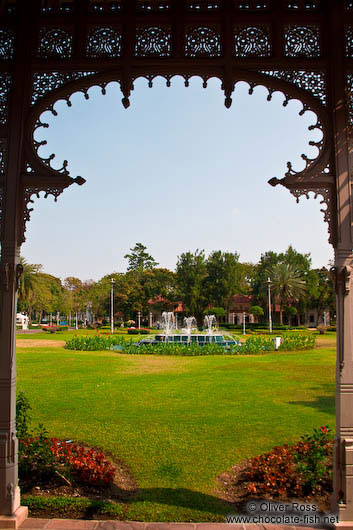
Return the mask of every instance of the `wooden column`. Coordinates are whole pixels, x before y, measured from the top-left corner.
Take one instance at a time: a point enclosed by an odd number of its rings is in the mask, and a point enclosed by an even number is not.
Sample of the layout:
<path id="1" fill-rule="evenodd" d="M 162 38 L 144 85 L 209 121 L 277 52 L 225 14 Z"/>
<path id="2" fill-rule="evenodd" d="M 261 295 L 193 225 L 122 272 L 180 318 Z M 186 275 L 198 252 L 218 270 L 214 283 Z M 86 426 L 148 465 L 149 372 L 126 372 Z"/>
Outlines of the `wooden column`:
<path id="1" fill-rule="evenodd" d="M 17 528 L 26 517 L 28 509 L 20 506 L 20 494 L 18 484 L 18 471 L 16 425 L 16 330 L 17 290 L 22 268 L 19 264 L 19 254 L 22 237 L 23 205 L 23 191 L 22 175 L 25 169 L 24 142 L 24 135 L 26 115 L 30 105 L 31 89 L 31 77 L 28 56 L 31 52 L 31 27 L 34 21 L 37 1 L 29 3 L 17 2 L 17 34 L 23 37 L 17 40 L 15 52 L 16 62 L 11 74 L 12 80 L 8 103 L 7 144 L 2 222 L 0 276 L 0 447 L 0 528 Z"/>
<path id="2" fill-rule="evenodd" d="M 339 525 L 353 529 L 353 287 L 352 282 L 353 250 L 353 239 L 352 224 L 353 214 L 352 191 L 352 141 L 348 119 L 348 103 L 346 93 L 346 75 L 344 61 L 344 19 L 343 6 L 336 2 L 332 5 L 331 18 L 331 83 L 333 139 L 335 155 L 336 192 L 337 200 L 337 233 L 334 238 L 335 244 L 335 264 L 334 268 L 337 298 L 337 354 L 336 377 L 336 432 L 334 470 L 334 491 L 332 508 L 336 511 L 338 505 Z"/>

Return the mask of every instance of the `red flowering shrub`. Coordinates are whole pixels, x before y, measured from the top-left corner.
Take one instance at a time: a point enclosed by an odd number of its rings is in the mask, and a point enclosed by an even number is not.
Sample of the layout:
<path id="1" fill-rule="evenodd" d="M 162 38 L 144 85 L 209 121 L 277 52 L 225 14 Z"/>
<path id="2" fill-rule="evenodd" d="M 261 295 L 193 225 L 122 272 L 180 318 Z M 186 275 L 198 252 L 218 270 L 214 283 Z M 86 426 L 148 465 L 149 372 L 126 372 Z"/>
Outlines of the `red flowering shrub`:
<path id="1" fill-rule="evenodd" d="M 60 441 L 52 437 L 51 442 L 51 450 L 57 461 L 65 466 L 69 466 L 71 473 L 80 481 L 94 485 L 107 484 L 113 481 L 116 469 L 111 462 L 107 460 L 102 452 L 91 449 L 87 449 L 81 445 Z"/>
<path id="2" fill-rule="evenodd" d="M 319 493 L 324 489 L 330 489 L 332 474 L 332 454 L 333 442 L 330 438 L 330 430 L 324 426 L 319 429 L 315 429 L 312 435 L 306 435 L 296 444 L 291 446 L 285 445 L 275 447 L 269 452 L 251 459 L 244 473 L 244 477 L 248 483 L 248 492 L 252 494 L 279 496 L 284 495 L 298 497 Z"/>

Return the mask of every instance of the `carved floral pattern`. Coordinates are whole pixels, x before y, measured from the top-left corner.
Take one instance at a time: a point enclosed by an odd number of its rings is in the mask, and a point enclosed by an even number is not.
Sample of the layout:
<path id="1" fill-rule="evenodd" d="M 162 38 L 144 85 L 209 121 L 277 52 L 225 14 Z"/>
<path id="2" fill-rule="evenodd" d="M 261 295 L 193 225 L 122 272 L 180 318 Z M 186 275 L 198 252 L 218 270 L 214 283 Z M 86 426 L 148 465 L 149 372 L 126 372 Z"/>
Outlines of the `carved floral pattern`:
<path id="1" fill-rule="evenodd" d="M 74 0 L 57 1 L 49 0 L 42 0 L 42 4 L 41 11 L 46 14 L 66 13 L 70 13 L 73 12 L 74 4 Z"/>
<path id="2" fill-rule="evenodd" d="M 348 73 L 346 77 L 347 87 L 348 110 L 348 119 L 349 125 L 353 126 L 353 73 Z"/>
<path id="3" fill-rule="evenodd" d="M 54 90 L 59 88 L 65 84 L 82 78 L 88 76 L 95 74 L 95 72 L 73 72 L 69 73 L 57 72 L 52 72 L 48 73 L 43 73 L 41 74 L 37 73 L 33 75 L 33 83 L 32 104 L 34 104 L 40 99 L 50 92 Z"/>
<path id="4" fill-rule="evenodd" d="M 250 56 L 265 57 L 271 55 L 271 47 L 268 28 L 256 26 L 236 26 L 234 37 L 235 49 L 235 55 L 239 57 L 246 57 Z"/>
<path id="5" fill-rule="evenodd" d="M 199 1 L 188 0 L 187 5 L 188 10 L 198 12 L 206 11 L 209 12 L 218 10 L 220 6 L 220 1 L 214 0 L 197 0 Z"/>
<path id="6" fill-rule="evenodd" d="M 4 175 L 6 166 L 6 141 L 4 138 L 0 138 L 0 175 Z"/>
<path id="7" fill-rule="evenodd" d="M 40 31 L 40 38 L 39 49 L 38 53 L 41 58 L 48 58 L 52 57 L 65 58 L 70 58 L 72 54 L 72 36 L 66 31 L 60 28 L 42 28 Z"/>
<path id="8" fill-rule="evenodd" d="M 285 55 L 288 57 L 304 57 L 311 58 L 320 57 L 320 47 L 319 28 L 313 25 L 303 26 L 295 25 L 297 26 L 287 26 L 285 29 L 285 33 L 284 37 L 285 41 Z"/>
<path id="9" fill-rule="evenodd" d="M 297 11 L 302 10 L 306 11 L 313 10 L 317 9 L 319 6 L 319 1 L 317 0 L 294 0 L 290 1 L 286 0 L 287 8 L 288 9 Z"/>
<path id="10" fill-rule="evenodd" d="M 121 34 L 112 27 L 97 27 L 91 29 L 88 35 L 86 50 L 87 57 L 97 58 L 104 57 L 118 58 L 121 54 Z"/>
<path id="11" fill-rule="evenodd" d="M 319 99 L 325 106 L 327 101 L 326 83 L 325 74 L 322 72 L 296 71 L 281 71 L 277 70 L 275 71 L 262 71 L 261 73 L 289 82 L 311 93 L 315 97 Z"/>
<path id="12" fill-rule="evenodd" d="M 171 1 L 169 0 L 138 0 L 137 5 L 138 10 L 145 12 L 149 12 L 151 13 L 156 12 L 160 12 L 169 11 L 171 7 Z"/>
<path id="13" fill-rule="evenodd" d="M 114 13 L 120 11 L 122 7 L 122 0 L 116 0 L 112 2 L 108 2 L 105 0 L 101 0 L 99 1 L 91 1 L 91 5 L 90 7 L 91 11 L 95 12 L 96 13 Z"/>
<path id="14" fill-rule="evenodd" d="M 14 34 L 13 32 L 8 30 L 6 31 L 2 29 L 0 31 L 0 59 L 5 60 L 9 60 L 13 59 L 14 55 Z"/>
<path id="15" fill-rule="evenodd" d="M 241 0 L 235 0 L 235 6 L 237 9 L 246 10 L 256 11 L 260 11 L 264 9 L 268 9 L 268 0 L 249 0 L 245 1 Z"/>
<path id="16" fill-rule="evenodd" d="M 345 29 L 345 51 L 346 57 L 351 58 L 353 58 L 353 27 L 348 25 Z"/>
<path id="17" fill-rule="evenodd" d="M 188 29 L 186 36 L 185 53 L 186 57 L 201 57 L 199 56 L 215 57 L 221 55 L 221 40 L 219 32 L 213 28 L 196 26 Z"/>
<path id="18" fill-rule="evenodd" d="M 158 56 L 163 57 L 170 56 L 171 52 L 171 27 L 150 27 L 138 26 L 136 33 L 136 39 L 135 52 L 136 56 L 146 57 L 149 56 Z"/>
<path id="19" fill-rule="evenodd" d="M 6 73 L 0 73 L 0 125 L 4 126 L 7 122 L 8 116 L 8 97 L 11 85 L 12 80 L 10 74 Z"/>

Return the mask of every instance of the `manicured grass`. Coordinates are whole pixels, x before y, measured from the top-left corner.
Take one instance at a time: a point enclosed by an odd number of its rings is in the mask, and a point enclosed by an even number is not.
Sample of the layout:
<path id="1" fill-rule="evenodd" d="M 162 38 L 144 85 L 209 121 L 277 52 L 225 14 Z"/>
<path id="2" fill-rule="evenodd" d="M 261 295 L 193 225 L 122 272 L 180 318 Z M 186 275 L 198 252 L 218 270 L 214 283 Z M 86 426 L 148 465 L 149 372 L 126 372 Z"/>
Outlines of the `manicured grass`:
<path id="1" fill-rule="evenodd" d="M 46 331 L 41 331 L 37 333 L 16 333 L 17 340 L 54 340 L 52 341 L 64 340 L 66 341 L 73 338 L 75 335 L 80 336 L 86 336 L 84 335 L 93 336 L 99 333 L 105 335 L 107 334 L 110 335 L 110 331 L 104 330 L 100 331 L 79 329 L 80 330 L 74 330 L 60 331 L 55 333 L 51 333 Z M 147 335 L 128 335 L 126 330 L 118 330 L 113 334 L 118 335 L 123 335 L 130 340 L 139 340 Z"/>
<path id="2" fill-rule="evenodd" d="M 321 348 L 304 352 L 276 353 L 261 356 L 231 357 L 164 357 L 115 354 L 111 352 L 73 352 L 57 347 L 18 348 L 18 390 L 24 390 L 32 404 L 34 421 L 43 423 L 53 436 L 84 441 L 93 446 L 98 446 L 122 459 L 130 468 L 140 487 L 139 495 L 124 505 L 122 519 L 154 521 L 222 521 L 231 508 L 217 498 L 217 475 L 243 459 L 266 451 L 276 444 L 296 442 L 301 436 L 324 423 L 334 429 L 334 391 L 335 349 L 325 346 L 326 335 Z"/>

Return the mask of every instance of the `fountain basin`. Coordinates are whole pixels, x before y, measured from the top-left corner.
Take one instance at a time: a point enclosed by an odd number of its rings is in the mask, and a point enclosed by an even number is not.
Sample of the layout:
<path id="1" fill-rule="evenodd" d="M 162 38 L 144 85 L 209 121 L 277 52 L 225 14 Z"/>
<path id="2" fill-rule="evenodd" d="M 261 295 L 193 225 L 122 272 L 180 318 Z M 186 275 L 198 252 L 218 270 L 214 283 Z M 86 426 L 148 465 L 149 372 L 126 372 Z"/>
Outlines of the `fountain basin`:
<path id="1" fill-rule="evenodd" d="M 233 345 L 238 345 L 241 343 L 231 337 L 227 338 L 220 334 L 193 334 L 189 335 L 181 334 L 174 334 L 168 335 L 162 334 L 158 334 L 151 338 L 147 338 L 143 339 L 136 343 L 136 345 L 147 345 L 145 344 L 153 345 L 170 343 L 179 344 L 185 346 L 196 344 L 200 346 L 203 346 L 207 344 L 216 344 L 223 347 L 228 348 Z"/>

